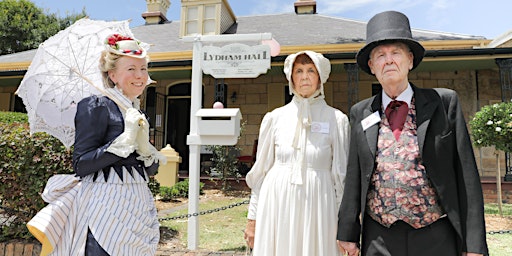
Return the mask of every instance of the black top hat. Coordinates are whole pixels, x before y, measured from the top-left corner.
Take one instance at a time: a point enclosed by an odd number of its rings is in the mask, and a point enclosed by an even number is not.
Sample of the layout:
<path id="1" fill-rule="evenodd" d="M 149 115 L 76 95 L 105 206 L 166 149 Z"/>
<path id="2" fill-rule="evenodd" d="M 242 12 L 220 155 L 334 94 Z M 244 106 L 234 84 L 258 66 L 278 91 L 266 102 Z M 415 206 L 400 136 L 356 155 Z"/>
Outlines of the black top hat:
<path id="1" fill-rule="evenodd" d="M 402 42 L 409 46 L 410 49 L 414 56 L 413 65 L 413 69 L 417 67 L 423 58 L 425 50 L 421 44 L 412 38 L 412 35 L 408 18 L 402 13 L 394 11 L 387 11 L 374 15 L 367 24 L 366 38 L 366 45 L 360 49 L 356 56 L 358 65 L 367 73 L 372 74 L 368 65 L 369 56 L 373 48 L 381 44 L 395 41 Z"/>

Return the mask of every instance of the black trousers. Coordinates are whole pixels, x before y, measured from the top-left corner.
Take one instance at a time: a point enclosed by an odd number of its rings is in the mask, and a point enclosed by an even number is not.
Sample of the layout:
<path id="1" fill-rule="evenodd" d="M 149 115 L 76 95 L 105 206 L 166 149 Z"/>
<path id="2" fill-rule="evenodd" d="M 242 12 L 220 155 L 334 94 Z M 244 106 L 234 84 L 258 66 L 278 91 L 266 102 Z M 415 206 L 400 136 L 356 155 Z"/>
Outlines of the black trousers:
<path id="1" fill-rule="evenodd" d="M 368 256 L 460 256 L 461 252 L 458 245 L 456 232 L 449 221 L 447 217 L 442 218 L 430 225 L 419 229 L 415 229 L 408 224 L 402 221 L 398 221 L 388 228 L 383 226 L 371 218 L 370 216 L 366 215 L 363 225 L 362 248 L 361 255 Z"/>
<path id="2" fill-rule="evenodd" d="M 88 230 L 85 248 L 85 256 L 109 256 L 109 255 L 99 244 L 95 239 L 93 235 L 90 230 Z"/>

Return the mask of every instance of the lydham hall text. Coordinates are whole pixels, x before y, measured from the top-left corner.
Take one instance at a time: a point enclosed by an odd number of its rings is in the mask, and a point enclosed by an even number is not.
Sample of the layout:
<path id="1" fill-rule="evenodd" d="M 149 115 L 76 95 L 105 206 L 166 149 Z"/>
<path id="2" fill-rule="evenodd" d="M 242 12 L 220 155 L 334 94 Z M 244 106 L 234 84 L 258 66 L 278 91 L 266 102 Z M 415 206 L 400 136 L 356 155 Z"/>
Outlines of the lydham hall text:
<path id="1" fill-rule="evenodd" d="M 259 53 L 247 54 L 209 54 L 206 52 L 204 52 L 203 60 L 206 61 L 233 61 L 254 60 L 264 60 L 269 58 L 268 51 L 263 51 Z"/>

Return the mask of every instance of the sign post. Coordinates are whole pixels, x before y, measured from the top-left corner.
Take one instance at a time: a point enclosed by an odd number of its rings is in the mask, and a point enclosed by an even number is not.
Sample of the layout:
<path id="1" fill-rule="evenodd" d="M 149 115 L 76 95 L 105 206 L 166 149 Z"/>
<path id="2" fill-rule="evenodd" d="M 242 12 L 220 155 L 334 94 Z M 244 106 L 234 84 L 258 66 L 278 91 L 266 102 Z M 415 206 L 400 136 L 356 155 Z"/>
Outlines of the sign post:
<path id="1" fill-rule="evenodd" d="M 199 203 L 200 162 L 201 137 L 198 133 L 198 120 L 196 114 L 201 109 L 202 97 L 202 92 L 203 60 L 205 56 L 201 56 L 203 52 L 203 42 L 211 43 L 272 40 L 272 36 L 269 32 L 260 34 L 216 35 L 199 35 L 184 37 L 182 41 L 189 42 L 193 42 L 192 70 L 191 85 L 190 132 L 187 138 L 190 153 L 189 158 L 189 194 L 188 213 L 192 215 L 188 220 L 188 249 L 193 250 L 197 249 L 199 236 L 199 225 L 198 221 Z M 226 68 L 212 71 L 208 71 L 216 78 L 225 77 L 258 77 L 242 68 L 242 75 L 238 72 L 233 73 Z M 233 57 L 233 63 L 244 63 L 243 59 L 239 61 L 236 59 L 245 57 Z M 248 58 L 257 59 L 257 56 L 247 57 Z M 270 64 L 270 55 L 268 59 Z M 208 55 L 205 59 L 208 60 Z"/>

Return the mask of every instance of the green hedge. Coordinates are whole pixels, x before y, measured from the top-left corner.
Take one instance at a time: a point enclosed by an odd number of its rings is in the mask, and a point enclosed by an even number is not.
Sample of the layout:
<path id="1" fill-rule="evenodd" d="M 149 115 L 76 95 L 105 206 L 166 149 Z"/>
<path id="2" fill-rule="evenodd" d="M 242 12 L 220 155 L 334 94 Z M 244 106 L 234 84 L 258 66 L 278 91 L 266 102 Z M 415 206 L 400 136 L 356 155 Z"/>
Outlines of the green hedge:
<path id="1" fill-rule="evenodd" d="M 0 219 L 1 233 L 0 240 L 8 240 L 18 238 L 30 238 L 31 236 L 25 225 L 45 204 L 40 195 L 48 179 L 55 174 L 73 173 L 72 162 L 72 151 L 66 149 L 59 140 L 45 133 L 36 133 L 30 135 L 26 114 L 7 112 L 0 112 L 0 194 L 1 206 L 0 211 L 1 215 Z"/>
<path id="2" fill-rule="evenodd" d="M 38 132 L 30 135 L 27 115 L 22 113 L 8 112 L 0 112 L 0 235 L 0 242 L 15 239 L 29 239 L 33 238 L 26 227 L 26 223 L 41 209 L 47 204 L 42 200 L 41 194 L 49 178 L 56 174 L 73 174 L 72 159 L 72 148 L 68 150 L 58 139 L 45 133 Z M 149 187 L 154 196 L 159 192 L 160 184 L 151 176 Z"/>
<path id="3" fill-rule="evenodd" d="M 189 179 L 185 179 L 185 180 L 178 182 L 171 187 L 164 186 L 160 186 L 159 190 L 160 200 L 163 201 L 170 201 L 175 199 L 179 197 L 187 198 L 188 197 L 189 187 Z M 199 193 L 203 195 L 203 191 L 204 183 L 200 182 L 199 185 Z"/>

